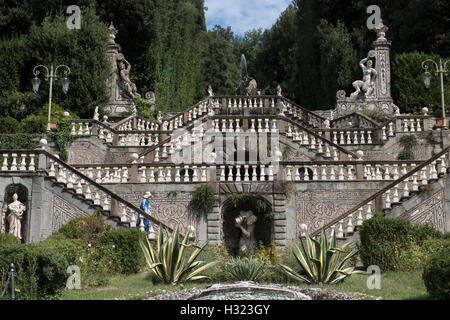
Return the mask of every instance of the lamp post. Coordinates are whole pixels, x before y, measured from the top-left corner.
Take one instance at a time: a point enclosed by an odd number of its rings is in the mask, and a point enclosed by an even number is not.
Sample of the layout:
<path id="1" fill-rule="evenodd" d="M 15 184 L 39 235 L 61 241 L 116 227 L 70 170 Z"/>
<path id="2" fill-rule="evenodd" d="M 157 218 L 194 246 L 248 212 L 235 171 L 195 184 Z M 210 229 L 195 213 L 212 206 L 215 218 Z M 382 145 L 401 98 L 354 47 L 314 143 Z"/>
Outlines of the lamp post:
<path id="1" fill-rule="evenodd" d="M 428 72 L 428 67 L 427 63 L 432 63 L 435 67 L 435 75 L 439 75 L 440 79 L 441 99 L 442 108 L 443 126 L 444 129 L 447 128 L 446 123 L 445 103 L 444 94 L 444 86 L 443 77 L 448 75 L 447 65 L 450 61 L 450 60 L 446 60 L 443 64 L 442 59 L 439 59 L 439 64 L 432 59 L 428 59 L 422 62 L 422 67 L 425 71 L 422 77 L 426 88 L 428 89 L 430 86 L 431 78 L 432 76 L 430 72 Z"/>
<path id="2" fill-rule="evenodd" d="M 67 77 L 71 72 L 69 67 L 65 65 L 60 65 L 55 68 L 52 63 L 49 70 L 46 66 L 42 65 L 38 65 L 34 67 L 33 72 L 35 76 L 32 80 L 32 84 L 33 90 L 36 94 L 38 92 L 41 81 L 37 76 L 41 73 L 36 69 L 42 68 L 46 70 L 45 80 L 50 81 L 49 90 L 49 105 L 48 116 L 47 131 L 51 130 L 50 124 L 51 122 L 51 115 L 52 93 L 53 79 L 58 80 L 58 68 L 65 68 L 64 72 L 64 76 L 61 81 L 62 89 L 65 94 L 67 93 L 69 87 L 70 81 Z"/>

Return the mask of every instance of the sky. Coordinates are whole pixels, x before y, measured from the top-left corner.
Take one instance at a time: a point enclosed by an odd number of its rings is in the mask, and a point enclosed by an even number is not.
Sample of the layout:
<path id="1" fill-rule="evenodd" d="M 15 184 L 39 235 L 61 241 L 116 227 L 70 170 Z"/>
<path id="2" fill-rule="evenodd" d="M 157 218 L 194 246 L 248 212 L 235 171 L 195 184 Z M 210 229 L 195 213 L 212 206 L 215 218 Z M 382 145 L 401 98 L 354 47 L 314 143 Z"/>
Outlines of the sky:
<path id="1" fill-rule="evenodd" d="M 279 16 L 292 2 L 292 0 L 205 0 L 205 6 L 209 9 L 205 12 L 206 16 L 206 21 L 208 30 L 213 28 L 216 25 L 220 25 L 225 28 L 230 25 L 234 34 L 242 35 L 247 31 L 254 28 L 268 29 L 276 22 Z"/>

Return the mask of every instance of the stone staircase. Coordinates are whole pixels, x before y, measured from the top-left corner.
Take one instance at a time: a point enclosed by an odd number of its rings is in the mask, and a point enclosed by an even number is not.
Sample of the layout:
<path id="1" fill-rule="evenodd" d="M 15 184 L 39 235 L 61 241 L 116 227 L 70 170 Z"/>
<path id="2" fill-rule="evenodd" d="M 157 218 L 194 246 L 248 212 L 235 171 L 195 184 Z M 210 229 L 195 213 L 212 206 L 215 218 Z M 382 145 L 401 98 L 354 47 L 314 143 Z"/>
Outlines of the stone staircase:
<path id="1" fill-rule="evenodd" d="M 357 231 L 364 221 L 370 219 L 373 215 L 375 210 L 382 211 L 386 216 L 401 217 L 412 220 L 414 220 L 409 211 L 416 206 L 423 204 L 423 200 L 429 198 L 430 186 L 431 190 L 440 189 L 445 189 L 445 184 L 441 181 L 448 180 L 450 170 L 449 165 L 449 156 L 450 146 L 423 162 L 385 187 L 346 212 L 327 223 L 321 228 L 309 233 L 312 236 L 317 236 L 323 228 L 328 234 L 336 233 L 338 239 L 347 240 L 358 239 Z M 445 225 L 441 231 L 446 231 Z M 308 231 L 303 226 L 303 232 Z M 439 184 L 440 188 L 436 188 Z"/>

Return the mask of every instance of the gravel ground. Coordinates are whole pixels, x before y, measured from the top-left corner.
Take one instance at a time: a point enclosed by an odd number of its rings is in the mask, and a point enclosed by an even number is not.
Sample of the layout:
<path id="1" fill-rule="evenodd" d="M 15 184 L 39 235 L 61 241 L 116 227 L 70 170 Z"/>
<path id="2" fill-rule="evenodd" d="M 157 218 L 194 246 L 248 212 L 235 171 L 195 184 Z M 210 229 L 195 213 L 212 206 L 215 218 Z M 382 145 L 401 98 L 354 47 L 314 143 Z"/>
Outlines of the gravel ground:
<path id="1" fill-rule="evenodd" d="M 270 284 L 269 286 L 276 288 L 284 288 L 296 291 L 311 297 L 312 300 L 379 300 L 380 298 L 370 296 L 360 293 L 355 293 L 351 295 L 345 294 L 340 292 L 327 290 L 327 292 L 319 288 L 301 288 L 293 286 L 284 287 L 284 286 L 277 284 Z M 224 293 L 216 294 L 199 298 L 198 300 L 299 300 L 296 298 L 281 294 L 258 292 L 230 292 L 228 293 Z M 194 295 L 198 295 L 206 289 L 212 286 L 210 286 L 204 289 L 200 288 L 191 289 L 187 289 L 179 291 L 164 291 L 160 294 L 149 298 L 146 300 L 186 300 Z"/>

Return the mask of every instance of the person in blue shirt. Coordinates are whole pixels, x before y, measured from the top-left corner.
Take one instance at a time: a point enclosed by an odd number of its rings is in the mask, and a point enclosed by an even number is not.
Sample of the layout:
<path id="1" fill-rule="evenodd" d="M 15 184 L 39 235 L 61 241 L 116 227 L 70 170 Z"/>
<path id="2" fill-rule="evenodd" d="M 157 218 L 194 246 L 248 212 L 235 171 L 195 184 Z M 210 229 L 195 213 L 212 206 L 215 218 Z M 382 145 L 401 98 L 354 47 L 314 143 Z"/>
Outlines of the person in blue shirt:
<path id="1" fill-rule="evenodd" d="M 151 210 L 150 199 L 153 195 L 151 193 L 147 191 L 144 195 L 142 201 L 141 199 L 140 209 L 147 213 L 147 214 L 151 215 Z M 150 222 L 148 218 L 144 217 L 144 229 L 147 234 L 149 234 L 151 230 Z M 136 223 L 136 227 L 139 227 L 141 222 L 141 217 L 139 213 L 137 219 Z"/>

